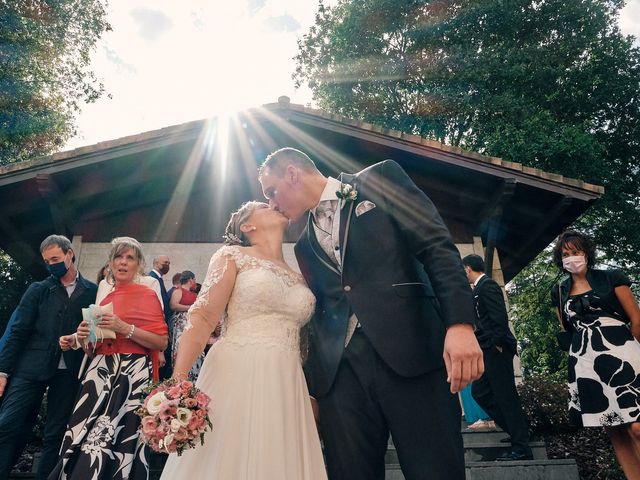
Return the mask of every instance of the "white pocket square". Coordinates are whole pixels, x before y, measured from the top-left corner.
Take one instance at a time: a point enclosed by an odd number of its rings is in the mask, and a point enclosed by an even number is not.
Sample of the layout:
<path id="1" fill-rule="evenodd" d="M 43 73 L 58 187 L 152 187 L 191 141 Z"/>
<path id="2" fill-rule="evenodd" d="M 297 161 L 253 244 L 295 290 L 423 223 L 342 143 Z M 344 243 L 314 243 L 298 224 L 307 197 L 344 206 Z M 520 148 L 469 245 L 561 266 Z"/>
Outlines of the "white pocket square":
<path id="1" fill-rule="evenodd" d="M 355 212 L 357 217 L 375 208 L 376 206 L 373 202 L 364 200 L 366 201 L 364 201 L 360 202 L 356 207 L 356 208 Z"/>

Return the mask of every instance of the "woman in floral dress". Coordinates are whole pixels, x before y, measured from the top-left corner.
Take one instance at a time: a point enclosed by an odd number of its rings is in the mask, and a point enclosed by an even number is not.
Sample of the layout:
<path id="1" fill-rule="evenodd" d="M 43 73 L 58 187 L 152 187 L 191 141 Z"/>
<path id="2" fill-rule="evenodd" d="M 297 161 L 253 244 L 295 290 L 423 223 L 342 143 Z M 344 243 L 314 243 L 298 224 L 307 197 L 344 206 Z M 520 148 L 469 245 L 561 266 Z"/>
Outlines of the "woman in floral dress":
<path id="1" fill-rule="evenodd" d="M 142 403 L 143 390 L 149 385 L 152 378 L 157 380 L 159 352 L 166 347 L 168 335 L 162 307 L 156 293 L 150 287 L 135 282 L 135 277 L 144 269 L 144 258 L 139 242 L 127 236 L 113 239 L 109 260 L 110 272 L 115 287 L 99 304 L 113 304 L 113 314 L 103 314 L 98 325 L 116 332 L 116 339 L 106 339 L 93 345 L 89 342 L 86 351 L 93 356 L 84 375 L 75 406 L 62 444 L 60 458 L 49 479 L 99 480 L 148 478 L 148 467 L 143 448 L 138 439 L 139 418 L 135 413 Z M 86 322 L 82 322 L 72 339 L 63 337 L 60 341 L 61 346 L 73 343 L 76 347 L 88 338 L 90 331 Z"/>
<path id="2" fill-rule="evenodd" d="M 622 271 L 615 269 L 603 270 L 594 268 L 596 257 L 596 248 L 591 238 L 579 232 L 567 231 L 558 238 L 554 251 L 554 263 L 570 276 L 551 290 L 552 300 L 564 329 L 572 333 L 568 365 L 569 401 L 569 416 L 572 423 L 588 427 L 604 427 L 610 438 L 620 464 L 629 480 L 640 479 L 640 309 L 630 288 L 631 282 Z"/>

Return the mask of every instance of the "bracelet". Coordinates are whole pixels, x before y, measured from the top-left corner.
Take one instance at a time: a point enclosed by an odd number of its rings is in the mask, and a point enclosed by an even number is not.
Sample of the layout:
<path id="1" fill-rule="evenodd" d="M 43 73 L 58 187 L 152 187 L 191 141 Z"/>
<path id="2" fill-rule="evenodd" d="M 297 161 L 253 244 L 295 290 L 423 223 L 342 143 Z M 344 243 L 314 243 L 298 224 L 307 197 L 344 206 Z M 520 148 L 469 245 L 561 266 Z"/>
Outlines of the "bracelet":
<path id="1" fill-rule="evenodd" d="M 132 324 L 129 332 L 126 336 L 126 339 L 131 339 L 135 330 L 135 326 L 136 325 Z"/>

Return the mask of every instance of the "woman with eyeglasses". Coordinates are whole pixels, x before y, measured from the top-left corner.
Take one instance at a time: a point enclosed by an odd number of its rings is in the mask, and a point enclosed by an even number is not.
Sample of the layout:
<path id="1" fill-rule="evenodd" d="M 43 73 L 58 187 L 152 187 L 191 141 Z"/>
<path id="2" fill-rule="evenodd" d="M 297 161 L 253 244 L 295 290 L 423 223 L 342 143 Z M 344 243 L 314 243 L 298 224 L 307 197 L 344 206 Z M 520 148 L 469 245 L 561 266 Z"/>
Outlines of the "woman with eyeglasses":
<path id="1" fill-rule="evenodd" d="M 566 231 L 558 237 L 553 252 L 554 263 L 569 276 L 552 288 L 551 295 L 561 324 L 571 335 L 568 366 L 569 406 L 569 419 L 574 424 L 589 427 L 604 427 L 610 438 L 620 464 L 628 479 L 640 479 L 640 308 L 630 288 L 632 283 L 622 271 L 615 269 L 604 270 L 594 268 L 596 261 L 596 248 L 592 239 L 585 234 L 575 231 Z"/>

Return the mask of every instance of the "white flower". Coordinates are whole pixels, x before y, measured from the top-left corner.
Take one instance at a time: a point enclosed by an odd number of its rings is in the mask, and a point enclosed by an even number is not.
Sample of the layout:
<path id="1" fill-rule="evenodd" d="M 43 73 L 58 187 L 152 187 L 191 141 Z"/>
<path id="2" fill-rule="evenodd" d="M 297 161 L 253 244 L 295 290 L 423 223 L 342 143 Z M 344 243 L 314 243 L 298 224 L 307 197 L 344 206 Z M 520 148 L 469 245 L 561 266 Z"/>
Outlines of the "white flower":
<path id="1" fill-rule="evenodd" d="M 341 203 L 341 208 L 348 202 L 352 202 L 357 199 L 358 193 L 351 184 L 347 184 L 341 183 L 340 190 L 336 191 L 336 196 L 340 199 Z"/>
<path id="2" fill-rule="evenodd" d="M 182 407 L 178 407 L 176 415 L 177 420 L 181 425 L 182 426 L 186 426 L 188 425 L 192 415 L 192 413 L 190 409 Z"/>
<path id="3" fill-rule="evenodd" d="M 174 434 L 170 434 L 172 433 L 168 434 L 164 437 L 164 448 L 168 451 L 169 446 L 170 446 L 174 439 Z"/>
<path id="4" fill-rule="evenodd" d="M 170 428 L 171 432 L 175 433 L 176 432 L 180 429 L 182 425 L 181 422 L 176 419 L 172 419 L 171 421 Z"/>
<path id="5" fill-rule="evenodd" d="M 148 400 L 146 408 L 150 415 L 157 415 L 160 411 L 162 403 L 168 399 L 162 391 L 155 394 Z"/>

